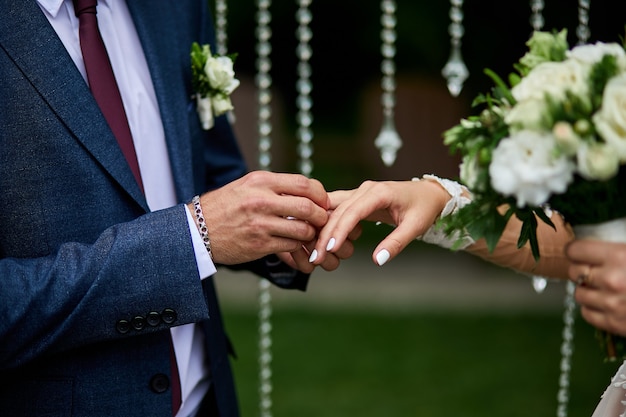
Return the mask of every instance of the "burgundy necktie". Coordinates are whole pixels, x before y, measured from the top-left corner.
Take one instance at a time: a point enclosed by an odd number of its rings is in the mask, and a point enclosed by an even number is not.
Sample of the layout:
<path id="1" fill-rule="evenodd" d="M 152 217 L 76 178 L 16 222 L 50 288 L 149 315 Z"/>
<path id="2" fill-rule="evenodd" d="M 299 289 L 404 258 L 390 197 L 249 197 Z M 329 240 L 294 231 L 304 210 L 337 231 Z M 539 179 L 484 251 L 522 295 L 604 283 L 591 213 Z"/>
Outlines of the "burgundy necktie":
<path id="1" fill-rule="evenodd" d="M 81 49 L 91 91 L 115 136 L 120 147 L 139 185 L 143 189 L 141 177 L 132 137 L 126 116 L 121 97 L 108 55 L 98 27 L 96 12 L 97 0 L 73 0 L 75 13 L 79 20 L 79 33 Z M 181 404 L 181 388 L 177 364 L 172 343 L 170 338 L 172 393 L 172 399 L 174 416 L 179 409 Z"/>
<path id="2" fill-rule="evenodd" d="M 170 361 L 171 367 L 172 389 L 172 397 L 173 415 L 175 416 L 180 407 L 182 403 L 182 397 L 178 366 L 174 350 L 173 341 L 170 336 Z"/>
<path id="3" fill-rule="evenodd" d="M 141 177 L 132 137 L 121 97 L 107 52 L 98 27 L 96 12 L 97 0 L 73 0 L 76 15 L 79 19 L 79 32 L 81 49 L 90 89 L 115 137 L 139 185 L 143 189 Z"/>

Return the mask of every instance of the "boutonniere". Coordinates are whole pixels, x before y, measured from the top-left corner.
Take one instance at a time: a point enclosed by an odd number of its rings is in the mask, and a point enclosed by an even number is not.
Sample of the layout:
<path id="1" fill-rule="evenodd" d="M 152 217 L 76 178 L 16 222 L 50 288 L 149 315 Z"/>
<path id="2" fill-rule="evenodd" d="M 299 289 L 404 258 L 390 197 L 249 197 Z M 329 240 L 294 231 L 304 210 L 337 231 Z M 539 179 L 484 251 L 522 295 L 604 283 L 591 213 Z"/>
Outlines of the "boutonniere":
<path id="1" fill-rule="evenodd" d="M 241 84 L 235 77 L 233 66 L 236 55 L 221 56 L 213 55 L 209 45 L 200 45 L 194 41 L 191 48 L 192 86 L 195 93 L 194 97 L 197 103 L 197 109 L 203 129 L 208 130 L 214 126 L 214 118 L 234 109 L 229 95 Z"/>

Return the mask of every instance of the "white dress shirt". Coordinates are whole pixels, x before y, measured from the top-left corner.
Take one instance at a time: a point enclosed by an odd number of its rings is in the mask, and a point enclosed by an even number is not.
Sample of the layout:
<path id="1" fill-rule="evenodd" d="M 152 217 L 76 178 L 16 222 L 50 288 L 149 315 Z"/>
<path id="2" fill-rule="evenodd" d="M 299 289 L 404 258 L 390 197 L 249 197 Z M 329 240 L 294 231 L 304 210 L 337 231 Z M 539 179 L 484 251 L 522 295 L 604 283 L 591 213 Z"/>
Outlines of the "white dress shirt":
<path id="1" fill-rule="evenodd" d="M 149 206 L 152 211 L 170 207 L 176 204 L 175 190 L 159 108 L 145 57 L 133 22 L 125 1 L 115 0 L 99 0 L 97 10 L 98 23 L 118 84 L 129 123 L 140 168 L 145 195 Z M 210 385 L 208 364 L 205 360 L 203 334 L 200 326 L 189 324 L 171 329 L 180 377 L 183 403 L 176 417 L 193 416 Z M 87 81 L 78 33 L 79 25 L 71 0 L 38 0 L 40 7 L 58 35 L 83 77 Z M 187 209 L 187 216 L 200 277 L 205 278 L 215 273 L 216 269 L 204 246 L 191 213 Z"/>

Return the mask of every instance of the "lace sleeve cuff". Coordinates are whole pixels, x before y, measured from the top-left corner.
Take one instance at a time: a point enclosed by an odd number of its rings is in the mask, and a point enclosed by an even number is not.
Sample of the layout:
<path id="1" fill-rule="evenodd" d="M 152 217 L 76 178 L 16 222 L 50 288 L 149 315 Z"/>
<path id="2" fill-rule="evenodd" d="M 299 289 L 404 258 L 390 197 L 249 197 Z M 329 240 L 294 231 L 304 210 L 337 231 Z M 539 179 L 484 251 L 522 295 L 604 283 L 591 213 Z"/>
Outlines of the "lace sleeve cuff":
<path id="1" fill-rule="evenodd" d="M 476 242 L 465 232 L 456 231 L 450 235 L 446 235 L 445 231 L 434 223 L 419 239 L 430 244 L 434 244 L 444 248 L 450 249 L 454 247 L 456 249 L 464 249 Z M 439 184 L 447 191 L 451 198 L 445 206 L 440 214 L 440 218 L 456 213 L 461 208 L 468 204 L 471 200 L 464 195 L 464 193 L 469 194 L 467 188 L 457 182 L 447 179 L 443 179 L 433 175 L 424 175 L 421 179 L 434 181 Z M 419 178 L 413 178 L 413 181 L 419 181 Z"/>

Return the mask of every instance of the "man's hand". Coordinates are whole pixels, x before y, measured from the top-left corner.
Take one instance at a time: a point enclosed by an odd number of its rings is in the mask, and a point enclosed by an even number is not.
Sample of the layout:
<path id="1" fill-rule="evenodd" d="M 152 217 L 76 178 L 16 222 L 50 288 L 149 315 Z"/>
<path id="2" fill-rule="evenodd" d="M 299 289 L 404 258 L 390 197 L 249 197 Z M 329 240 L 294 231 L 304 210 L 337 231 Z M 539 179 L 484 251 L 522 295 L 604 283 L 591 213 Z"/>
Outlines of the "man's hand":
<path id="1" fill-rule="evenodd" d="M 326 224 L 330 203 L 327 193 L 320 182 L 297 174 L 282 174 L 263 171 L 255 171 L 220 188 L 202 195 L 200 201 L 210 237 L 214 261 L 219 264 L 229 265 L 255 260 L 269 254 L 282 253 L 281 257 L 291 265 L 301 270 L 306 269 L 311 270 L 311 265 L 307 265 L 309 255 L 303 242 L 310 242 L 316 240 L 317 232 Z M 331 260 L 326 266 L 333 267 Z"/>

